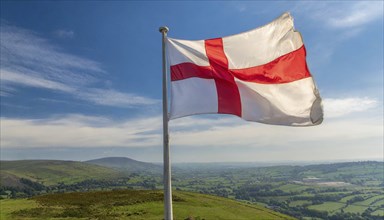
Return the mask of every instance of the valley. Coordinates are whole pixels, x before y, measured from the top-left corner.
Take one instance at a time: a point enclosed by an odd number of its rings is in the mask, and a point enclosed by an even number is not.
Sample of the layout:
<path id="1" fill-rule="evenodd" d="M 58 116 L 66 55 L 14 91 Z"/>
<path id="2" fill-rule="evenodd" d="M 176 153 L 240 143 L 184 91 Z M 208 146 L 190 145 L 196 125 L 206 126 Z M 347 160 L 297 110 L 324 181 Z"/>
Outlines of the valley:
<path id="1" fill-rule="evenodd" d="M 251 205 L 262 207 L 300 219 L 382 219 L 384 215 L 384 162 L 363 161 L 361 162 L 352 162 L 311 165 L 272 165 L 266 166 L 251 164 L 174 164 L 172 180 L 174 192 L 181 193 L 193 192 L 207 195 L 218 196 Z M 105 158 L 100 161 L 104 164 L 96 163 L 68 161 L 1 161 L 1 190 L 2 202 L 11 198 L 22 198 L 36 196 L 54 195 L 60 193 L 75 193 L 91 192 L 102 193 L 115 190 L 162 190 L 162 177 L 160 165 L 136 161 L 126 158 Z"/>

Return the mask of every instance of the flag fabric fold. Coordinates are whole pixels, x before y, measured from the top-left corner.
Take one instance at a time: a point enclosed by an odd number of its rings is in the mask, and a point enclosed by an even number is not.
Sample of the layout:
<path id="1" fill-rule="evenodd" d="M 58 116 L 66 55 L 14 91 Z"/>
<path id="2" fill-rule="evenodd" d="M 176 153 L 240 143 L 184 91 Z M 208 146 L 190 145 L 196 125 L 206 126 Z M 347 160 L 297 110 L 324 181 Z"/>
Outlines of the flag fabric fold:
<path id="1" fill-rule="evenodd" d="M 171 82 L 171 98 L 170 119 L 192 115 L 209 113 L 232 114 L 247 120 L 269 124 L 295 126 L 307 126 L 320 124 L 323 119 L 323 113 L 320 96 L 306 63 L 306 51 L 300 33 L 294 30 L 293 18 L 287 12 L 268 24 L 250 31 L 235 35 L 219 38 L 193 41 L 168 38 L 166 43 Z"/>

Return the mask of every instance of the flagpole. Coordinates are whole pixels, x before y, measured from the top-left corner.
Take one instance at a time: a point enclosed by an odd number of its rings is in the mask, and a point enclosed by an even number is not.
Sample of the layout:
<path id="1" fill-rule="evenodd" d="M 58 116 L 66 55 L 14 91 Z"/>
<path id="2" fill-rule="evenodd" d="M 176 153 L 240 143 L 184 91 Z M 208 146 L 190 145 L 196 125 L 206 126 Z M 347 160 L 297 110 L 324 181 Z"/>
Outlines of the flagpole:
<path id="1" fill-rule="evenodd" d="M 166 36 L 169 29 L 165 26 L 159 28 L 159 30 L 162 34 L 162 61 L 163 77 L 162 82 L 163 92 L 162 90 L 163 98 L 163 155 L 163 162 L 164 172 L 163 176 L 164 180 L 164 220 L 173 220 L 172 201 L 171 175 L 170 158 L 169 136 L 168 131 L 168 115 L 167 92 L 167 74 L 166 61 L 165 52 Z"/>

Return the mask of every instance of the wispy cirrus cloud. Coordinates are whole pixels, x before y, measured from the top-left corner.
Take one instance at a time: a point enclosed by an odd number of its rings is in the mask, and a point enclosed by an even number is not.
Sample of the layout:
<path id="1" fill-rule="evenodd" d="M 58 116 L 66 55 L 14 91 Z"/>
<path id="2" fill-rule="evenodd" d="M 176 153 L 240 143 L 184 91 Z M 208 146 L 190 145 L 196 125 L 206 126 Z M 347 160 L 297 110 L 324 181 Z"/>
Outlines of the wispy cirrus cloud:
<path id="1" fill-rule="evenodd" d="M 63 52 L 61 48 L 54 45 L 48 40 L 42 37 L 37 33 L 24 29 L 15 26 L 11 26 L 2 22 L 1 25 L 1 49 L 2 57 L 1 55 L 2 66 L 10 68 L 15 68 L 19 67 L 28 68 L 34 70 L 43 70 L 47 68 L 50 70 L 45 72 L 48 76 L 54 78 L 58 77 L 63 73 L 59 71 L 65 71 L 69 72 L 77 70 L 81 70 L 86 71 L 88 75 L 96 73 L 104 72 L 100 63 L 89 59 Z"/>
<path id="2" fill-rule="evenodd" d="M 42 88 L 61 91 L 66 92 L 73 92 L 74 90 L 73 88 L 64 84 L 63 83 L 47 79 L 45 79 L 32 73 L 33 74 L 24 73 L 20 73 L 1 69 L 1 77 L 2 83 L 14 85 L 16 84 L 21 85 L 33 87 Z"/>
<path id="3" fill-rule="evenodd" d="M 8 148 L 21 147 L 25 148 L 44 147 L 112 147 L 138 147 L 155 146 L 161 144 L 161 136 L 160 132 L 161 122 L 161 118 L 157 117 L 141 119 L 134 119 L 123 121 L 114 121 L 108 118 L 102 117 L 93 117 L 76 114 L 74 115 L 64 115 L 42 119 L 23 119 L 1 118 L 1 139 L 0 141 L 2 148 Z M 154 130 L 158 132 L 151 132 Z"/>
<path id="4" fill-rule="evenodd" d="M 3 97 L 12 96 L 15 91 L 15 89 L 11 86 L 3 84 L 0 83 L 0 97 Z M 3 79 L 1 78 L 0 78 L 1 80 Z"/>
<path id="5" fill-rule="evenodd" d="M 79 85 L 75 86 L 72 84 L 68 85 L 62 82 L 43 78 L 38 74 L 34 74 L 33 71 L 25 71 L 24 73 L 14 72 L 2 69 L 1 72 L 2 87 L 1 94 L 3 96 L 9 96 L 17 90 L 12 86 L 26 86 L 45 89 L 72 94 L 75 98 L 93 103 L 98 105 L 128 108 L 140 106 L 160 104 L 160 100 L 145 97 L 130 93 L 125 93 L 110 89 L 83 88 Z"/>
<path id="6" fill-rule="evenodd" d="M 130 107 L 146 105 L 150 105 L 159 104 L 161 100 L 152 99 L 129 93 L 124 93 L 111 89 L 90 89 L 77 94 L 77 97 L 80 99 L 87 100 L 100 105 L 111 106 L 126 107 Z"/>
<path id="7" fill-rule="evenodd" d="M 325 14 L 331 15 L 326 17 L 327 24 L 331 27 L 336 28 L 348 28 L 361 26 L 373 21 L 379 19 L 383 17 L 383 8 L 384 6 L 382 1 L 358 1 L 351 4 L 350 3 L 349 10 L 343 10 L 335 8 L 334 10 L 327 11 L 329 12 Z"/>
<path id="8" fill-rule="evenodd" d="M 297 2 L 292 9 L 296 13 L 305 15 L 319 22 L 320 25 L 328 28 L 337 29 L 355 28 L 359 28 L 369 23 L 382 18 L 383 16 L 383 10 L 384 3 L 381 1 L 353 1 L 351 2 Z"/>
<path id="9" fill-rule="evenodd" d="M 291 11 L 297 18 L 299 25 L 303 25 L 306 29 L 316 32 L 317 37 L 311 46 L 313 49 L 311 55 L 316 59 L 311 63 L 315 63 L 315 66 L 324 66 L 324 64 L 329 62 L 341 44 L 346 44 L 347 40 L 353 39 L 357 40 L 356 38 L 364 33 L 369 25 L 376 24 L 379 28 L 380 21 L 382 21 L 384 14 L 383 9 L 384 5 L 383 1 L 303 1 L 299 1 L 292 5 Z"/>
<path id="10" fill-rule="evenodd" d="M 60 30 L 57 30 L 53 32 L 55 36 L 56 36 L 63 39 L 70 39 L 74 38 L 75 34 L 74 31 L 70 30 L 62 29 L 58 29 Z"/>
<path id="11" fill-rule="evenodd" d="M 71 94 L 75 98 L 99 105 L 119 107 L 131 107 L 157 104 L 158 100 L 153 99 L 134 94 L 122 92 L 105 88 L 93 88 L 96 84 L 102 82 L 102 77 L 108 74 L 99 62 L 89 59 L 64 52 L 61 48 L 53 44 L 48 40 L 37 33 L 24 29 L 9 25 L 2 21 L 0 34 L 1 38 L 1 66 L 0 70 L 1 82 L 1 87 L 7 89 L 2 89 L 1 96 L 9 96 L 16 93 L 20 86 L 47 89 L 51 91 Z M 56 34 L 68 37 L 73 34 L 61 31 Z M 12 90 L 13 93 L 6 92 Z"/>

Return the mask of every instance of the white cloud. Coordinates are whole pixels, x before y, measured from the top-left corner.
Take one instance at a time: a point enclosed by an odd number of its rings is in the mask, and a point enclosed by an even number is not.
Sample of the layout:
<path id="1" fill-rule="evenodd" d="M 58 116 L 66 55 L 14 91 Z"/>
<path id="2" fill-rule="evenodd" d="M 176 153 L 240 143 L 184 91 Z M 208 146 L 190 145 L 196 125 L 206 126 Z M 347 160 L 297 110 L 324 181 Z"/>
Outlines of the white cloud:
<path id="1" fill-rule="evenodd" d="M 183 130 L 186 128 L 191 129 L 191 127 L 193 127 L 197 130 L 201 129 L 202 128 L 209 128 L 213 126 L 229 126 L 237 123 L 237 122 L 242 120 L 242 119 L 235 117 L 229 116 L 229 117 L 225 115 L 211 114 L 213 115 L 200 115 L 196 117 L 183 117 L 176 120 L 171 120 L 170 122 L 170 126 L 175 130 Z"/>
<path id="2" fill-rule="evenodd" d="M 15 84 L 38 88 L 50 89 L 50 90 L 68 93 L 72 94 L 76 98 L 90 102 L 99 105 L 119 107 L 126 108 L 149 105 L 155 105 L 160 103 L 160 101 L 155 99 L 148 98 L 133 94 L 120 92 L 110 89 L 103 89 L 83 88 L 79 87 L 69 86 L 63 83 L 51 80 L 45 79 L 38 75 L 33 73 L 29 74 L 7 71 L 9 70 L 0 69 L 2 84 L 5 84 L 9 89 L 13 87 L 9 87 Z M 2 90 L 1 96 L 10 96 L 9 90 L 5 91 Z"/>
<path id="3" fill-rule="evenodd" d="M 9 96 L 10 96 L 10 93 L 4 90 L 0 90 L 0 96 L 4 97 Z"/>
<path id="4" fill-rule="evenodd" d="M 297 18 L 296 25 L 301 26 L 298 31 L 305 31 L 303 26 L 316 37 L 310 40 L 307 44 L 311 51 L 308 55 L 312 68 L 323 67 L 329 63 L 334 53 L 340 49 L 340 45 L 346 44 L 347 40 L 361 36 L 370 28 L 369 25 L 374 24 L 380 24 L 380 20 L 382 20 L 384 15 L 383 12 L 384 5 L 383 1 L 297 1 L 291 8 L 295 18 Z M 307 39 L 305 35 L 303 39 Z M 310 38 L 312 36 L 306 36 Z"/>
<path id="5" fill-rule="evenodd" d="M 70 39 L 74 38 L 75 34 L 74 35 L 74 31 L 70 30 L 61 29 L 54 31 L 54 35 L 55 35 L 60 38 L 66 39 Z"/>
<path id="6" fill-rule="evenodd" d="M 52 91 L 68 93 L 74 97 L 83 100 L 99 105 L 130 108 L 138 106 L 159 104 L 158 100 L 153 99 L 134 94 L 121 92 L 115 90 L 98 88 L 97 90 L 91 86 L 101 81 L 99 76 L 106 73 L 101 64 L 95 61 L 63 52 L 61 48 L 55 46 L 45 39 L 30 31 L 5 24 L 2 24 L 0 35 L 1 37 L 1 65 L 0 72 L 2 88 L 9 88 L 6 90 L 2 89 L 0 95 L 3 96 L 11 96 L 12 94 L 6 91 L 16 91 L 17 86 L 25 86 L 52 90 Z M 68 37 L 74 34 L 70 31 L 59 30 L 57 34 Z"/>
<path id="7" fill-rule="evenodd" d="M 152 146 L 161 145 L 161 139 L 160 129 L 161 125 L 161 118 L 157 117 L 142 119 L 137 119 L 118 122 L 102 117 L 91 117 L 83 115 L 67 115 L 65 116 L 60 116 L 44 119 L 21 119 L 1 118 L 1 138 L 0 142 L 2 148 L 23 147 L 23 148 L 46 147 L 52 148 L 59 147 L 129 147 Z"/>
<path id="8" fill-rule="evenodd" d="M 25 68 L 29 68 L 33 70 L 40 71 L 48 68 L 52 68 L 52 70 L 82 70 L 90 73 L 97 72 L 104 72 L 104 71 L 99 63 L 92 60 L 66 53 L 59 48 L 50 43 L 47 39 L 42 38 L 35 33 L 21 28 L 2 24 L 1 33 L 1 56 L 2 66 L 8 67 L 20 66 Z M 45 72 L 52 77 L 60 77 L 61 73 L 54 71 Z"/>
<path id="9" fill-rule="evenodd" d="M 330 118 L 343 116 L 354 112 L 362 112 L 372 108 L 376 107 L 378 103 L 377 100 L 365 97 L 366 98 L 352 97 L 354 98 L 336 99 L 331 98 L 325 99 L 323 101 L 325 116 L 326 117 L 332 117 Z"/>
<path id="10" fill-rule="evenodd" d="M 34 87 L 41 88 L 56 90 L 62 91 L 65 92 L 72 92 L 75 90 L 74 89 L 62 83 L 53 81 L 51 80 L 44 79 L 38 76 L 21 73 L 13 72 L 7 70 L 1 69 L 0 70 L 0 71 L 2 83 L 20 84 L 22 85 Z"/>
<path id="11" fill-rule="evenodd" d="M 16 92 L 16 89 L 8 85 L 2 84 L 0 80 L 0 97 L 12 96 L 12 94 Z M 0 73 L 0 79 L 2 80 L 1 74 L 1 70 Z"/>
<path id="12" fill-rule="evenodd" d="M 369 114 L 370 110 L 378 105 L 376 100 L 369 98 L 360 98 L 352 97 L 344 99 L 325 99 L 325 119 L 321 125 L 310 127 L 293 127 L 266 125 L 257 123 L 247 122 L 235 116 L 221 115 L 207 115 L 186 117 L 170 121 L 170 140 L 174 161 L 182 162 L 189 161 L 257 161 L 278 160 L 323 160 L 371 158 L 376 159 L 382 157 L 383 149 L 383 118 L 381 114 Z M 1 122 L 0 144 L 2 149 L 34 149 L 91 148 L 108 149 L 112 147 L 132 149 L 157 149 L 162 147 L 162 116 L 121 120 L 113 120 L 103 117 L 75 114 L 73 115 L 61 115 L 44 119 L 30 119 L 0 118 Z"/>
<path id="13" fill-rule="evenodd" d="M 304 14 L 319 22 L 320 25 L 324 25 L 329 28 L 340 29 L 355 28 L 359 28 L 369 23 L 382 18 L 383 16 L 383 11 L 384 3 L 381 1 L 354 1 L 350 2 L 297 2 L 292 10 L 299 14 Z"/>
<path id="14" fill-rule="evenodd" d="M 237 3 L 232 3 L 235 9 L 238 11 L 242 13 L 246 11 L 247 9 L 246 3 L 245 5 L 244 2 L 235 2 Z"/>
<path id="15" fill-rule="evenodd" d="M 178 147 L 194 148 L 198 151 L 204 149 L 208 152 L 197 159 L 204 161 L 229 161 L 276 160 L 302 160 L 376 158 L 382 157 L 383 135 L 382 116 L 369 113 L 371 109 L 377 107 L 378 103 L 375 99 L 352 97 L 343 99 L 325 99 L 324 104 L 325 118 L 322 125 L 311 127 L 302 127 L 298 128 L 266 125 L 246 122 L 238 118 L 229 116 L 217 116 L 221 119 L 211 118 L 190 117 L 176 120 L 170 122 L 171 134 L 171 145 Z M 195 159 L 184 155 L 186 161 Z M 216 153 L 209 149 L 216 149 Z M 353 114 L 364 112 L 366 114 Z"/>
<path id="16" fill-rule="evenodd" d="M 375 106 L 377 101 L 367 98 L 349 98 L 347 99 L 326 99 L 325 106 L 326 117 L 322 125 L 311 127 L 298 127 L 273 126 L 247 122 L 237 117 L 221 115 L 187 117 L 170 121 L 171 145 L 180 148 L 194 147 L 192 148 L 232 147 L 240 149 L 251 148 L 261 148 L 269 147 L 282 150 L 287 147 L 295 152 L 310 145 L 317 145 L 321 142 L 324 146 L 333 146 L 337 145 L 352 146 L 373 140 L 376 145 L 363 147 L 379 149 L 378 141 L 382 140 L 383 136 L 382 116 L 372 115 L 342 117 L 335 121 L 330 117 L 340 117 L 348 113 L 367 111 Z M 153 147 L 162 145 L 162 120 L 160 116 L 116 121 L 103 117 L 94 117 L 78 115 L 63 115 L 45 119 L 23 119 L 1 118 L 1 148 L 23 147 L 27 148 L 40 147 Z"/>
<path id="17" fill-rule="evenodd" d="M 159 104 L 160 102 L 159 100 L 147 98 L 133 94 L 129 94 L 120 92 L 110 89 L 90 89 L 89 91 L 80 93 L 78 94 L 78 98 L 94 102 L 95 103 L 101 105 L 111 106 L 128 107 L 144 105 L 150 105 Z"/>
<path id="18" fill-rule="evenodd" d="M 190 117 L 191 125 L 192 129 L 188 129 L 187 123 L 184 128 L 175 128 L 170 123 L 171 131 L 171 145 L 175 148 L 180 148 L 178 153 L 182 155 L 182 159 L 176 157 L 176 161 L 217 161 L 258 161 L 281 160 L 330 160 L 345 159 L 349 160 L 362 159 L 377 159 L 383 157 L 383 135 L 382 116 L 369 114 L 359 115 L 354 114 L 349 117 L 343 117 L 335 119 L 325 117 L 322 125 L 311 127 L 291 127 L 264 125 L 262 124 L 245 122 L 235 117 L 227 117 L 224 124 L 222 121 L 217 124 L 215 119 L 201 119 L 197 117 Z M 204 125 L 211 124 L 207 127 L 203 126 L 193 126 L 195 123 Z M 188 149 L 189 153 L 182 154 L 183 148 Z M 354 107 L 355 112 L 364 110 Z"/>
<path id="19" fill-rule="evenodd" d="M 350 6 L 347 10 L 337 9 L 330 11 L 329 16 L 325 18 L 327 22 L 331 27 L 338 28 L 347 28 L 361 26 L 366 24 L 370 22 L 383 17 L 383 6 L 384 6 L 382 1 L 371 1 L 369 2 L 349 2 Z"/>

